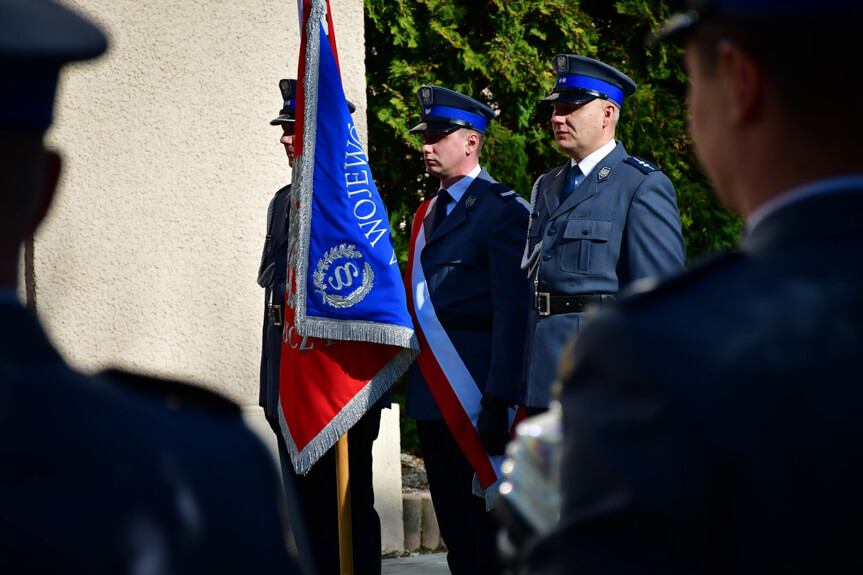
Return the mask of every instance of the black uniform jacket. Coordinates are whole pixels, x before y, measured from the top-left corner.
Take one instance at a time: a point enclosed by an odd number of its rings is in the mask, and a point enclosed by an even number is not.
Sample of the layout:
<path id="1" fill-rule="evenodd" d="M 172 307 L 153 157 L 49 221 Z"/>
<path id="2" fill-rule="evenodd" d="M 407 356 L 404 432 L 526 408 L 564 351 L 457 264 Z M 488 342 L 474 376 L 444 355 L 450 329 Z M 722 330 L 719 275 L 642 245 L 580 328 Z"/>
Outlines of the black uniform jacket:
<path id="1" fill-rule="evenodd" d="M 274 462 L 261 441 L 243 424 L 237 405 L 199 388 L 157 380 L 152 390 L 139 384 L 146 379 L 86 376 L 69 368 L 49 342 L 34 315 L 18 305 L 0 305 L 0 459 L 3 463 L 0 486 L 0 573 L 299 573 L 285 546 L 281 490 Z"/>
<path id="2" fill-rule="evenodd" d="M 529 299 L 529 282 L 520 265 L 529 216 L 526 202 L 515 193 L 492 179 L 484 168 L 465 192 L 450 214 L 428 239 L 420 256 L 430 295 L 438 318 L 480 390 L 515 404 L 518 400 Z M 406 414 L 417 419 L 437 419 L 441 415 L 416 362 L 408 374 Z"/>

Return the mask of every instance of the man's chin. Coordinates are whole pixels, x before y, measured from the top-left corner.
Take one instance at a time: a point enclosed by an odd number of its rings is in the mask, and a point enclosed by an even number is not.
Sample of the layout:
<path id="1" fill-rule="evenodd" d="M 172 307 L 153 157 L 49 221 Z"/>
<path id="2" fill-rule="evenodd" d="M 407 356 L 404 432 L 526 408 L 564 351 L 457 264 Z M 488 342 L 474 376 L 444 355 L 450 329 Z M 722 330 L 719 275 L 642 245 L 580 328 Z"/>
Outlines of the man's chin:
<path id="1" fill-rule="evenodd" d="M 563 153 L 567 155 L 572 156 L 576 151 L 576 146 L 575 142 L 568 138 L 562 138 L 555 141 L 557 148 Z"/>

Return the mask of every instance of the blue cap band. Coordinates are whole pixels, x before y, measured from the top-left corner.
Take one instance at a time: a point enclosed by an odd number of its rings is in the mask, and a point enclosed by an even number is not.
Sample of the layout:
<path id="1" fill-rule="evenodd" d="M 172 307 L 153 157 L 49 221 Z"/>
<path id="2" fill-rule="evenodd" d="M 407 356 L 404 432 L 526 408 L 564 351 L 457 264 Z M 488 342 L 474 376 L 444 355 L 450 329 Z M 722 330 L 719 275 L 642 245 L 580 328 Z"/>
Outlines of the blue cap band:
<path id="1" fill-rule="evenodd" d="M 441 117 L 460 120 L 469 123 L 478 131 L 485 133 L 486 125 L 486 120 L 485 116 L 471 113 L 461 109 L 443 106 L 430 106 L 428 107 L 423 107 L 423 118 L 430 116 Z"/>
<path id="2" fill-rule="evenodd" d="M 621 107 L 624 94 L 622 90 L 612 85 L 597 79 L 589 77 L 577 75 L 565 75 L 558 76 L 557 87 L 564 86 L 574 88 L 578 88 L 595 91 L 606 96 L 616 103 Z"/>

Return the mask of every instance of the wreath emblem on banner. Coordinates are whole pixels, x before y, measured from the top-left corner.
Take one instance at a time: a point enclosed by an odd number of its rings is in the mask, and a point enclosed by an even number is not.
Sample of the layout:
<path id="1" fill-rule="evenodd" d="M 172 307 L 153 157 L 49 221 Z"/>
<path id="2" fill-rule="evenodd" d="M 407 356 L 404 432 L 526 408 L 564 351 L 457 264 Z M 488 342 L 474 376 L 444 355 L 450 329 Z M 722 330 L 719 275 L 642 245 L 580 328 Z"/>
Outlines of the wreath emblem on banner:
<path id="1" fill-rule="evenodd" d="M 373 287 L 375 276 L 374 272 L 368 261 L 360 262 L 365 256 L 353 245 L 344 243 L 333 247 L 318 261 L 316 269 L 313 273 L 313 281 L 316 293 L 320 294 L 323 302 L 333 308 L 340 309 L 350 308 L 363 300 Z M 362 264 L 362 272 L 359 271 Z"/>

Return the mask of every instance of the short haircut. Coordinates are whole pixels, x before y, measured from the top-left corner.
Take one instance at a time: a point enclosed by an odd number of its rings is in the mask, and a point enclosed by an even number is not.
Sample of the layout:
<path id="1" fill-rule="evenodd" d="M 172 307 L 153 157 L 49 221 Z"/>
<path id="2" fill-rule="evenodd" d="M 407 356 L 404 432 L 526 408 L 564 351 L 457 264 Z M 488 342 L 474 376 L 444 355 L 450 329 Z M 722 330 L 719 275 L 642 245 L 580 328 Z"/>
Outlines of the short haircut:
<path id="1" fill-rule="evenodd" d="M 859 74 L 859 37 L 862 22 L 859 15 L 848 18 L 795 20 L 784 21 L 780 19 L 706 18 L 691 31 L 689 38 L 696 50 L 701 63 L 710 73 L 716 68 L 716 49 L 720 41 L 727 40 L 741 47 L 759 63 L 784 103 L 786 116 L 816 131 L 824 130 L 825 136 L 838 137 L 857 142 L 863 125 L 863 111 L 856 100 L 858 90 L 854 76 Z"/>

